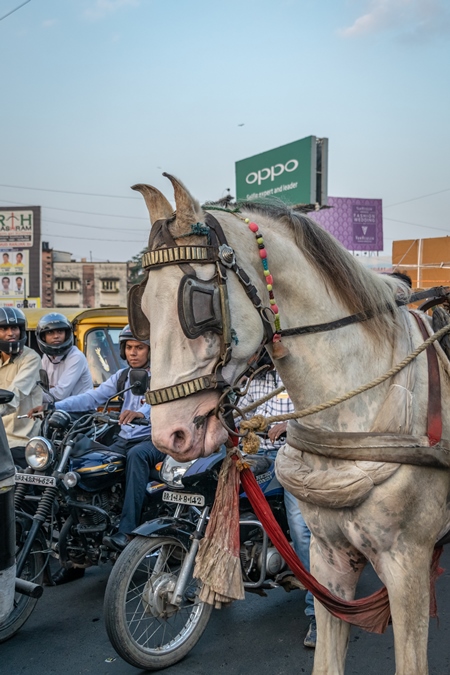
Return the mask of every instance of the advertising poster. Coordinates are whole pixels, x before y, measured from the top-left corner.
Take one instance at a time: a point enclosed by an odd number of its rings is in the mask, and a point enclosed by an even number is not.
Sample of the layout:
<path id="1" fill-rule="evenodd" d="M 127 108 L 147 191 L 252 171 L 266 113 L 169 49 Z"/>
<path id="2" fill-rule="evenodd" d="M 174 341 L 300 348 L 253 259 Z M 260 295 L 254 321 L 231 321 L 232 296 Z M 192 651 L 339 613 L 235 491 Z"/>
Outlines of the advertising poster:
<path id="1" fill-rule="evenodd" d="M 337 239 L 350 251 L 384 251 L 383 232 L 382 199 L 371 199 L 328 197 L 328 206 L 333 208 L 324 209 L 310 214 L 313 219 L 321 225 Z"/>
<path id="2" fill-rule="evenodd" d="M 33 210 L 2 210 L 0 213 L 0 248 L 9 248 L 14 247 L 21 248 L 33 246 L 34 216 Z"/>
<path id="3" fill-rule="evenodd" d="M 320 139 L 315 136 L 310 136 L 262 153 L 235 162 L 236 184 L 236 200 L 251 200 L 274 196 L 288 204 L 309 204 L 317 202 L 326 203 L 327 181 L 328 140 L 324 138 Z M 321 185 L 318 190 L 318 180 Z"/>
<path id="4" fill-rule="evenodd" d="M 10 302 L 14 298 L 16 302 L 21 302 L 25 299 L 40 297 L 41 292 L 41 206 L 10 206 L 0 207 L 0 301 Z"/>
<path id="5" fill-rule="evenodd" d="M 0 296 L 0 307 L 13 307 L 19 309 L 39 309 L 41 306 L 41 301 L 40 297 L 28 297 L 25 302 L 23 298 L 19 300 L 11 298 L 10 299 L 6 299 Z"/>
<path id="6" fill-rule="evenodd" d="M 29 252 L 27 249 L 13 248 L 1 248 L 0 253 L 0 300 L 22 301 L 27 295 L 29 291 Z"/>

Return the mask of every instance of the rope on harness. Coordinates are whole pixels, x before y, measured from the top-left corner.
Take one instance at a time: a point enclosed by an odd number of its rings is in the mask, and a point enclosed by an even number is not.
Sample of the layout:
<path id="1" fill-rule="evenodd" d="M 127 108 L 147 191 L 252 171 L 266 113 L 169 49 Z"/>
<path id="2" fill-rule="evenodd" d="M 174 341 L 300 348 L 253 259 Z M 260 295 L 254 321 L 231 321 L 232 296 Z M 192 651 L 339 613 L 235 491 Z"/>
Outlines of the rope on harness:
<path id="1" fill-rule="evenodd" d="M 240 431 L 249 431 L 242 439 L 244 453 L 253 454 L 258 451 L 260 441 L 255 432 L 259 431 L 263 433 L 272 423 L 302 418 L 328 409 L 348 400 L 382 383 L 399 372 L 413 361 L 416 357 L 444 335 L 450 332 L 450 324 L 445 326 L 431 336 L 412 352 L 407 356 L 398 364 L 390 369 L 387 373 L 376 378 L 370 382 L 340 396 L 320 404 L 314 405 L 300 411 L 296 411 L 275 416 L 265 417 L 261 415 L 257 415 L 248 420 L 243 420 L 240 424 Z"/>
<path id="2" fill-rule="evenodd" d="M 244 408 L 240 410 L 244 414 L 253 410 L 257 408 L 262 404 L 276 396 L 280 393 L 285 390 L 285 386 L 281 386 L 271 391 L 269 394 L 262 397 L 250 405 L 249 405 Z"/>

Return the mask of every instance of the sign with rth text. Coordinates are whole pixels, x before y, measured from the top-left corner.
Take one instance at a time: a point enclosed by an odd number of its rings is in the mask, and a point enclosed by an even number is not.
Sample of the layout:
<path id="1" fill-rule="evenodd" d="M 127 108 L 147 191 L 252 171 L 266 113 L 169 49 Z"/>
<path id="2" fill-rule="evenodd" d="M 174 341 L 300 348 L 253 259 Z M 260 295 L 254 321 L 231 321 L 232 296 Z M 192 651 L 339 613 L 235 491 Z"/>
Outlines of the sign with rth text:
<path id="1" fill-rule="evenodd" d="M 10 211 L 2 210 L 0 213 L 0 248 L 33 247 L 33 221 L 34 215 L 32 210 L 18 210 Z"/>

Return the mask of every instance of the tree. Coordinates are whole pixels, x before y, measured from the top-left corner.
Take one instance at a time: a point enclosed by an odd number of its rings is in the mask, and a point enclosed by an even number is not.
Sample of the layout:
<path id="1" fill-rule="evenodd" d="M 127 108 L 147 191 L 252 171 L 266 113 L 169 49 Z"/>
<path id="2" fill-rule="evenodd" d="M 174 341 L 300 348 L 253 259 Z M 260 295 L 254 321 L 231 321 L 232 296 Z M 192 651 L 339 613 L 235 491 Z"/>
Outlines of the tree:
<path id="1" fill-rule="evenodd" d="M 134 256 L 128 261 L 129 281 L 129 285 L 133 285 L 138 284 L 143 280 L 145 274 L 142 268 L 142 256 L 147 252 L 148 248 L 146 246 L 140 253 Z"/>

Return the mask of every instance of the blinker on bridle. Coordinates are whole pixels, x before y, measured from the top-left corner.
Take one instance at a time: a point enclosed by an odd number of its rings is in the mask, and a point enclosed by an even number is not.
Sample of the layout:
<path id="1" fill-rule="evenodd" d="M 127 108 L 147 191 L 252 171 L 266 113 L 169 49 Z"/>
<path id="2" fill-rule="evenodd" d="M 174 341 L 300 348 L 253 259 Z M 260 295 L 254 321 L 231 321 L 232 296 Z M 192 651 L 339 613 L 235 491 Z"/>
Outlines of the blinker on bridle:
<path id="1" fill-rule="evenodd" d="M 264 330 L 264 340 L 261 346 L 272 341 L 277 334 L 273 329 L 274 311 L 263 306 L 257 290 L 244 270 L 237 265 L 234 251 L 228 244 L 222 228 L 217 220 L 207 212 L 204 223 L 209 227 L 211 243 L 205 246 L 177 245 L 169 230 L 169 226 L 173 218 L 155 223 L 152 230 L 148 251 L 142 257 L 142 268 L 149 271 L 169 265 L 178 265 L 184 273 L 178 289 L 178 315 L 183 332 L 188 339 L 194 339 L 207 331 L 211 331 L 220 335 L 221 343 L 220 355 L 214 366 L 212 373 L 171 386 L 146 392 L 146 400 L 151 406 L 174 401 L 207 390 L 223 390 L 230 389 L 230 385 L 223 378 L 222 371 L 231 358 L 232 340 L 231 318 L 227 286 L 227 271 L 232 269 L 261 318 Z M 213 264 L 216 269 L 214 276 L 206 281 L 198 278 L 191 264 Z M 158 234 L 162 235 L 166 248 L 152 248 Z M 275 327 L 279 326 L 279 317 L 275 317 Z"/>

